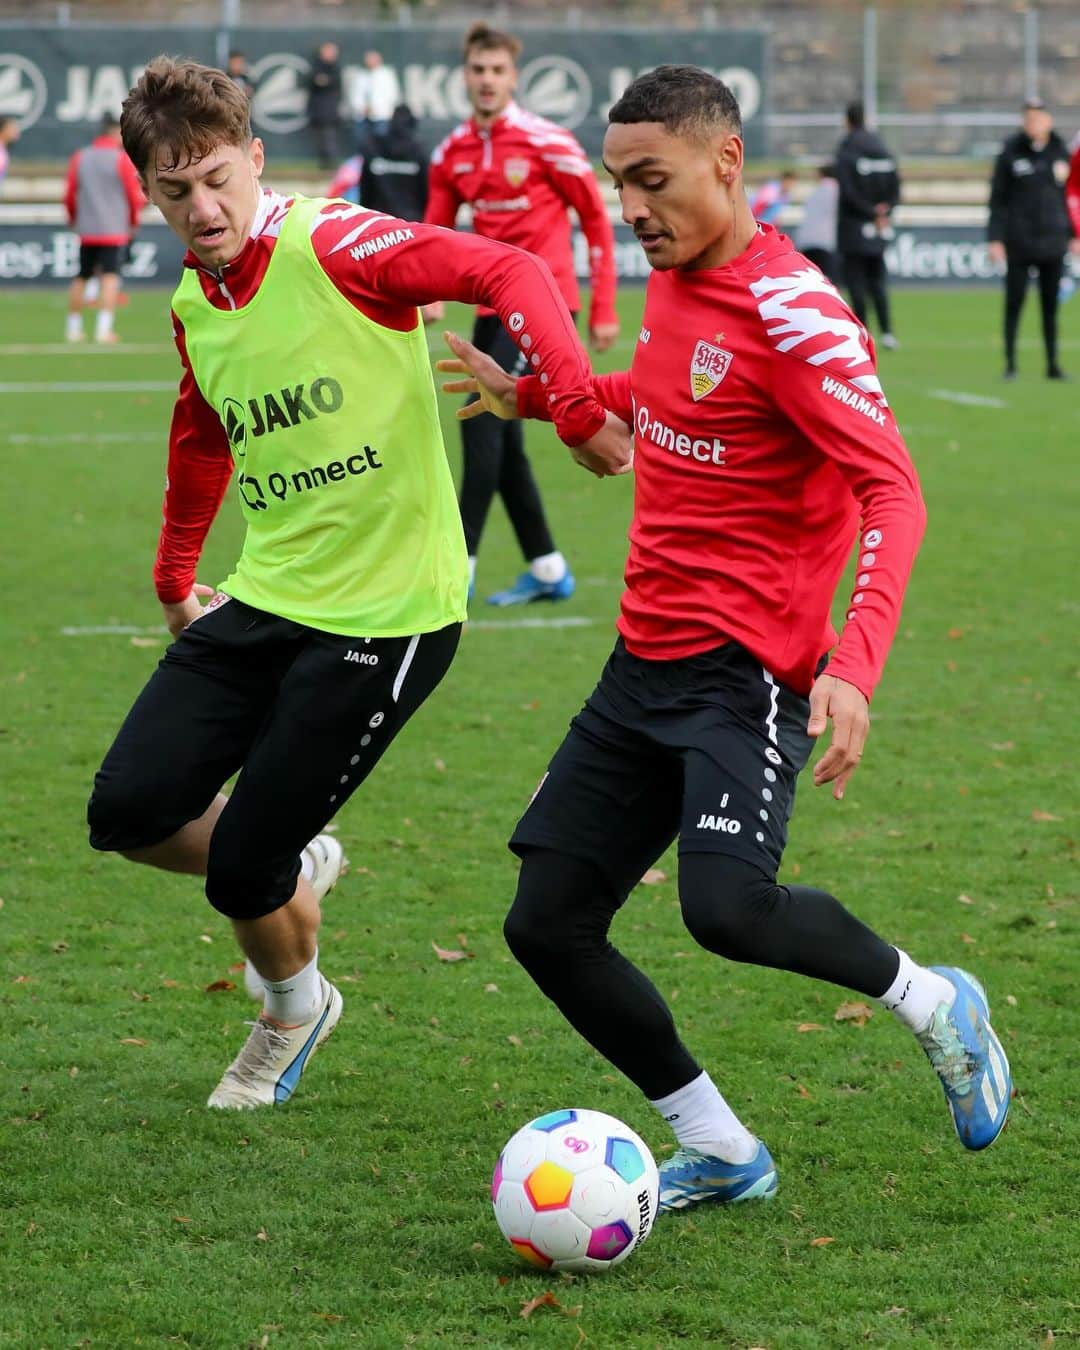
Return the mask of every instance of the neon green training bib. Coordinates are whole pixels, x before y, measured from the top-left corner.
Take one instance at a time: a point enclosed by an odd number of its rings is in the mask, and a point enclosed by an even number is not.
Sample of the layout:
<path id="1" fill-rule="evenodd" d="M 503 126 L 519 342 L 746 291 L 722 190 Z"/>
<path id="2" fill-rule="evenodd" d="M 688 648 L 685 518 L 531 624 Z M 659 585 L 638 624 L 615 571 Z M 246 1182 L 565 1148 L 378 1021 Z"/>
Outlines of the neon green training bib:
<path id="1" fill-rule="evenodd" d="M 208 302 L 194 273 L 187 269 L 172 302 L 185 331 L 188 355 L 199 390 L 220 416 L 232 447 L 246 532 L 240 559 L 219 589 L 243 602 L 316 629 L 349 636 L 391 637 L 434 631 L 466 616 L 467 560 L 460 516 L 441 433 L 429 356 L 422 324 L 407 333 L 384 328 L 357 310 L 336 288 L 315 256 L 309 233 L 323 200 L 296 198 L 288 212 L 263 281 L 248 305 L 221 311 Z"/>

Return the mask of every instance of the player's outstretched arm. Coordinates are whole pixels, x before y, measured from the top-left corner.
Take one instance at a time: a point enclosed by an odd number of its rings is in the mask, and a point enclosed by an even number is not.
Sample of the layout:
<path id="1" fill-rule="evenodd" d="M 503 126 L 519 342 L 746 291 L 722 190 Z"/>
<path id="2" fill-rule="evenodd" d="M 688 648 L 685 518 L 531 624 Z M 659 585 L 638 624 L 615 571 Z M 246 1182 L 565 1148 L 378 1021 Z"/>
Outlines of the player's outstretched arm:
<path id="1" fill-rule="evenodd" d="M 842 800 L 847 783 L 858 766 L 869 731 L 870 722 L 869 705 L 865 695 L 855 686 L 824 671 L 815 681 L 810 693 L 810 715 L 806 732 L 815 739 L 825 732 L 829 719 L 834 724 L 830 746 L 814 768 L 813 780 L 816 787 L 832 782 L 835 800 Z"/>
<path id="2" fill-rule="evenodd" d="M 466 378 L 442 384 L 443 392 L 477 394 L 478 399 L 458 409 L 457 416 L 463 420 L 488 412 L 504 420 L 520 417 L 517 393 L 518 381 L 499 366 L 492 358 L 458 335 L 448 331 L 443 335 L 455 357 L 438 360 L 435 367 L 442 372 L 461 374 Z M 632 466 L 632 440 L 628 425 L 610 412 L 606 412 L 605 422 L 593 436 L 570 451 L 575 461 L 598 477 L 612 476 L 627 472 Z"/>

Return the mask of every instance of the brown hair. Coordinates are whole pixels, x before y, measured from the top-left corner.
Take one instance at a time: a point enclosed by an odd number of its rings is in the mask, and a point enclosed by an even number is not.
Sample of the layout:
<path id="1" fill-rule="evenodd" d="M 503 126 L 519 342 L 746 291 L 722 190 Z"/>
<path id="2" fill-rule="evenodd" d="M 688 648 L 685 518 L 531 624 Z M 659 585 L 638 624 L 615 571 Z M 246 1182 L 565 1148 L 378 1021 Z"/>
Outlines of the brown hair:
<path id="1" fill-rule="evenodd" d="M 162 56 L 154 57 L 123 103 L 121 122 L 123 146 L 139 173 L 145 177 L 151 158 L 156 158 L 163 168 L 174 169 L 202 159 L 219 145 L 247 146 L 252 139 L 249 98 L 225 72 L 193 61 Z"/>
<path id="2" fill-rule="evenodd" d="M 499 50 L 507 50 L 515 61 L 523 49 L 523 43 L 514 36 L 503 31 L 491 28 L 481 20 L 472 24 L 466 32 L 463 45 L 463 52 L 466 62 L 471 48 L 477 48 L 484 51 Z"/>

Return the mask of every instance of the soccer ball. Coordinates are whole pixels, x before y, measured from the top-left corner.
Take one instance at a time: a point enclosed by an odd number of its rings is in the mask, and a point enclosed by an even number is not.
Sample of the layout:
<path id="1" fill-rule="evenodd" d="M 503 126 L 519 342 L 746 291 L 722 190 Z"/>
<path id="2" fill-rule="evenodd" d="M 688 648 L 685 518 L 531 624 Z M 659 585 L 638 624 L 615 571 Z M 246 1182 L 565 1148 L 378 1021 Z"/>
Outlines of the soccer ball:
<path id="1" fill-rule="evenodd" d="M 649 1234 L 657 1211 L 659 1179 L 656 1164 L 645 1142 L 623 1122 L 598 1110 L 564 1109 L 548 1113 L 523 1126 L 506 1144 L 495 1167 L 491 1189 L 495 1218 L 504 1236 L 523 1259 L 541 1269 L 581 1272 L 602 1272 L 624 1261 Z"/>

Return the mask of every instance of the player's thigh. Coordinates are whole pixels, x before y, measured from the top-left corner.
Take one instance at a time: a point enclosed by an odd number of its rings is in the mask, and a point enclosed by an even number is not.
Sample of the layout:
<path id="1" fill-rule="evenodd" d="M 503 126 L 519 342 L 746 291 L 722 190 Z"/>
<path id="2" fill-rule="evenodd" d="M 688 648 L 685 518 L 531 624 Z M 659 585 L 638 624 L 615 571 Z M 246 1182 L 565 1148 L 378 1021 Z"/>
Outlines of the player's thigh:
<path id="1" fill-rule="evenodd" d="M 720 853 L 742 857 L 775 878 L 786 843 L 788 825 L 794 806 L 797 779 L 808 760 L 813 744 L 806 731 L 810 701 L 777 682 L 751 659 L 746 662 L 742 684 L 728 707 L 718 708 L 715 721 L 701 732 L 695 744 L 685 751 L 684 789 L 679 836 L 679 853 Z"/>
<path id="2" fill-rule="evenodd" d="M 205 812 L 224 783 L 237 771 L 254 741 L 273 698 L 277 680 L 273 656 L 264 642 L 254 657 L 250 633 L 243 630 L 257 612 L 233 601 L 203 615 L 173 642 L 126 717 L 95 778 L 88 811 L 93 847 L 108 851 L 137 849 L 159 843 Z"/>
<path id="3" fill-rule="evenodd" d="M 271 711 L 256 740 L 211 842 L 207 892 L 214 906 L 239 918 L 234 906 L 250 902 L 267 912 L 286 901 L 294 888 L 300 850 L 341 809 L 374 768 L 394 738 L 447 672 L 457 646 L 461 626 L 455 623 L 440 631 L 412 637 L 372 639 L 342 637 L 312 631 L 282 682 Z"/>
<path id="4" fill-rule="evenodd" d="M 678 755 L 603 717 L 587 705 L 573 721 L 512 836 L 509 847 L 520 855 L 533 847 L 587 860 L 599 869 L 619 896 L 624 897 L 669 845 L 677 832 L 682 794 L 682 767 Z"/>

